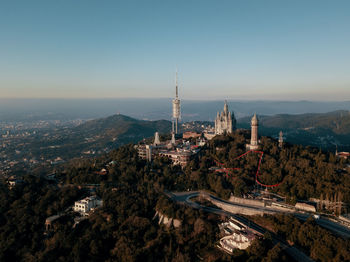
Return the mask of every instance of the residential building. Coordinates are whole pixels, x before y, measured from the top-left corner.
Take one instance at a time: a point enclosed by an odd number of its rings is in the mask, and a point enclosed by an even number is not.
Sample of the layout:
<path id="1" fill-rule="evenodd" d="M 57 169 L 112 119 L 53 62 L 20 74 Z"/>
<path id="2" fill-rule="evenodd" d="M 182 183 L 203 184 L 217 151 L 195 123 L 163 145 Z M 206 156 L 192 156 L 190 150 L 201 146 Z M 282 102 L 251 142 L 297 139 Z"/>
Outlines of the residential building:
<path id="1" fill-rule="evenodd" d="M 83 215 L 88 215 L 89 212 L 97 207 L 103 206 L 102 205 L 103 201 L 98 199 L 94 196 L 90 196 L 75 202 L 73 210 L 80 213 Z"/>

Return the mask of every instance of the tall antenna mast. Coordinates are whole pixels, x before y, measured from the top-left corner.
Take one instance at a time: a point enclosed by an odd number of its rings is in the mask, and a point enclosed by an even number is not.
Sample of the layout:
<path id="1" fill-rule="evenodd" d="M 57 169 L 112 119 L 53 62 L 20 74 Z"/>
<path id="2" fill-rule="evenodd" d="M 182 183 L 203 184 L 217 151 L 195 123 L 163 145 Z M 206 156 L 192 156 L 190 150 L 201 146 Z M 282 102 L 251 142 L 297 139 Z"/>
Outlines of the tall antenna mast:
<path id="1" fill-rule="evenodd" d="M 172 103 L 172 109 L 173 126 L 172 130 L 176 135 L 178 132 L 178 123 L 181 116 L 181 110 L 180 101 L 178 98 L 178 72 L 176 68 L 176 76 L 175 80 L 176 90 L 176 96 L 173 100 Z"/>
<path id="2" fill-rule="evenodd" d="M 178 99 L 178 71 L 176 68 L 176 82 L 175 80 L 176 88 L 176 99 Z"/>

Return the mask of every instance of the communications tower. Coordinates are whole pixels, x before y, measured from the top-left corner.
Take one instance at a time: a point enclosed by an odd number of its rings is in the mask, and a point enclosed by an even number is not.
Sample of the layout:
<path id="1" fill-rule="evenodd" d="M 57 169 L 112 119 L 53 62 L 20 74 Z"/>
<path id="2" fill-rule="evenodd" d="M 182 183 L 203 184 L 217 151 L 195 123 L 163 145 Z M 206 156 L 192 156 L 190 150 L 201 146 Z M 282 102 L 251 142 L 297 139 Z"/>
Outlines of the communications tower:
<path id="1" fill-rule="evenodd" d="M 178 97 L 178 74 L 176 70 L 176 78 L 175 82 L 176 86 L 176 95 L 172 102 L 172 120 L 173 118 L 172 125 L 172 132 L 176 134 L 178 133 L 178 123 L 181 117 L 181 108 L 180 101 Z"/>

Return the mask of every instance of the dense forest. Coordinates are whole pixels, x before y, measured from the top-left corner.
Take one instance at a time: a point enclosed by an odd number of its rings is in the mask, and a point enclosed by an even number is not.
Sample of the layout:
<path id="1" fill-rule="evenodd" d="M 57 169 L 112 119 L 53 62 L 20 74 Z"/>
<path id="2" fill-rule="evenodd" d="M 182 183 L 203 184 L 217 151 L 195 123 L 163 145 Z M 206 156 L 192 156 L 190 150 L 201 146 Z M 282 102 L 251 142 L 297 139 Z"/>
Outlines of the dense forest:
<path id="1" fill-rule="evenodd" d="M 254 177 L 257 166 L 258 156 L 250 153 L 247 157 L 233 160 L 244 152 L 248 134 L 244 132 L 238 132 L 230 136 L 217 137 L 202 149 L 201 153 L 183 169 L 179 166 L 172 166 L 170 160 L 164 157 L 157 158 L 151 163 L 139 159 L 134 145 L 127 145 L 102 156 L 91 159 L 75 159 L 66 164 L 57 175 L 57 182 L 49 181 L 39 176 L 25 175 L 22 183 L 11 189 L 2 181 L 0 187 L 0 261 L 201 261 L 287 261 L 291 260 L 279 245 L 273 245 L 269 236 L 257 239 L 246 251 L 237 251 L 231 256 L 215 248 L 220 236 L 218 225 L 224 218 L 216 215 L 202 212 L 173 202 L 164 195 L 164 191 L 208 190 L 226 199 L 232 194 L 241 196 L 256 188 Z M 271 190 L 288 197 L 288 201 L 325 196 L 332 198 L 336 192 L 348 204 L 350 199 L 347 189 L 350 185 L 349 172 L 343 170 L 346 163 L 333 155 L 316 149 L 292 145 L 286 145 L 281 149 L 277 147 L 277 142 L 269 138 L 262 138 L 261 142 L 264 153 L 260 179 L 265 183 L 283 182 L 280 186 Z M 291 222 L 298 225 L 298 233 L 285 227 L 289 222 L 278 217 L 269 219 L 277 226 L 273 230 L 288 240 L 305 249 L 310 251 L 309 255 L 317 261 L 330 261 L 323 258 L 331 258 L 335 261 L 344 261 L 349 259 L 349 242 L 338 238 L 308 221 L 303 223 L 297 220 Z M 74 201 L 90 194 L 92 189 L 103 201 L 103 207 L 97 210 L 85 220 L 74 226 L 74 213 L 70 212 L 55 222 L 53 229 L 49 234 L 45 233 L 45 219 L 64 210 L 73 205 Z M 182 225 L 177 229 L 160 225 L 154 217 L 157 208 L 167 215 L 181 220 Z M 220 161 L 227 167 L 242 167 L 227 176 L 209 170 L 216 164 L 214 160 Z M 341 245 L 330 245 L 328 251 L 323 248 L 329 241 L 341 243 Z M 102 175 L 97 172 L 106 167 L 108 174 Z M 326 252 L 327 256 L 317 256 L 319 250 Z M 330 239 L 316 238 L 318 234 Z M 309 235 L 312 226 L 314 235 Z M 94 184 L 93 188 L 84 185 Z"/>

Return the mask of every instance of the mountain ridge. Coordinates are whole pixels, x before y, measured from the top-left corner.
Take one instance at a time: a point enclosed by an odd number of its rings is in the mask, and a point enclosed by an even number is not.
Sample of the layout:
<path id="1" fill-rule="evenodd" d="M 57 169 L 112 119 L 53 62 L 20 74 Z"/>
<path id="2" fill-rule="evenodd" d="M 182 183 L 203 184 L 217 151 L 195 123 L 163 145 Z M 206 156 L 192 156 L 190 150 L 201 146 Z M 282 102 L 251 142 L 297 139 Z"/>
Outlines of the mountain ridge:
<path id="1" fill-rule="evenodd" d="M 285 114 L 281 114 L 270 116 L 263 115 L 259 117 L 259 132 L 261 135 L 277 137 L 279 131 L 283 131 L 287 141 L 292 143 L 315 146 L 333 150 L 338 146 L 346 150 L 350 150 L 350 112 L 346 110 L 339 110 L 326 113 L 310 113 L 295 115 Z M 250 124 L 250 117 L 245 117 L 238 120 L 238 127 L 245 128 L 249 128 Z"/>

